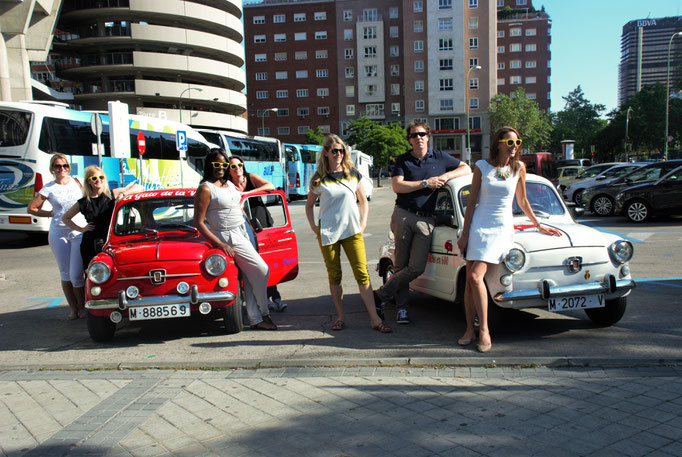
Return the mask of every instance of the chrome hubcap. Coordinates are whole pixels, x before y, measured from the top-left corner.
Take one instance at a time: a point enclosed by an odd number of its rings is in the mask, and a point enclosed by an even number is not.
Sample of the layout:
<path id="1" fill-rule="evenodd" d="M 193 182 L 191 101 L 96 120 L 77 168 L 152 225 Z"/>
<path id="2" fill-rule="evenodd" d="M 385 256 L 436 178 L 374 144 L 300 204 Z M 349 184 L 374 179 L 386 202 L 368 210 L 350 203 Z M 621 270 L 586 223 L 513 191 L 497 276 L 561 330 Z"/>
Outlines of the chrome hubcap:
<path id="1" fill-rule="evenodd" d="M 600 215 L 607 215 L 611 213 L 613 206 L 611 200 L 607 197 L 601 197 L 595 200 L 594 207 L 595 212 Z"/>
<path id="2" fill-rule="evenodd" d="M 634 221 L 639 222 L 645 219 L 647 215 L 647 209 L 645 205 L 641 203 L 637 202 L 632 204 L 628 207 L 628 216 Z"/>

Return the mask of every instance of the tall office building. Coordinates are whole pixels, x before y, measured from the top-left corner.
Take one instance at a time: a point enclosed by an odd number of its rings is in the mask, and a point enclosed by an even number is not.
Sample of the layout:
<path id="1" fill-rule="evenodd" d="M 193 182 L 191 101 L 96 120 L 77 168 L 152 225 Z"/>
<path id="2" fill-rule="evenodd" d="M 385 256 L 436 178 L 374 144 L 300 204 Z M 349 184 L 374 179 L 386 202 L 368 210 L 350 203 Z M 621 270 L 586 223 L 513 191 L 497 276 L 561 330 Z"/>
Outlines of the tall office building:
<path id="1" fill-rule="evenodd" d="M 191 0 L 170 3 L 163 0 L 64 0 L 57 25 L 61 33 L 53 39 L 53 48 L 58 77 L 74 81 L 74 103 L 90 110 L 107 110 L 107 100 L 118 100 L 128 104 L 131 113 L 165 118 L 195 126 L 219 128 L 246 132 L 246 96 L 241 92 L 245 86 L 244 62 L 241 0 Z"/>
<path id="2" fill-rule="evenodd" d="M 670 44 L 670 70 L 671 92 L 674 87 L 673 82 L 680 78 L 679 67 L 682 63 L 682 36 L 671 39 L 675 33 L 682 31 L 682 16 L 653 19 L 642 19 L 630 21 L 623 26 L 621 38 L 621 59 L 619 69 L 619 105 L 624 105 L 642 86 L 658 83 L 666 85 L 667 81 L 667 75 L 668 49 Z"/>

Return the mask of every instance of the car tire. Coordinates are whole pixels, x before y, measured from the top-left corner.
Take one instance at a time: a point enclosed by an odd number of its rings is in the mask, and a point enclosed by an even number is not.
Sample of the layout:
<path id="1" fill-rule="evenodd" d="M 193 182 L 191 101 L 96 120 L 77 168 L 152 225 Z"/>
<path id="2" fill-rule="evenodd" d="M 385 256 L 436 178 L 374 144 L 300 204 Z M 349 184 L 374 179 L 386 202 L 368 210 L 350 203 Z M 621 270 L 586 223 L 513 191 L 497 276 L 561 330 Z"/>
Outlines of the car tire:
<path id="1" fill-rule="evenodd" d="M 625 312 L 627 303 L 626 297 L 621 297 L 616 299 L 606 300 L 605 307 L 601 308 L 593 308 L 585 309 L 585 312 L 593 323 L 599 326 L 610 326 L 618 322 L 623 316 Z"/>
<path id="2" fill-rule="evenodd" d="M 584 189 L 579 189 L 575 191 L 573 195 L 573 202 L 578 206 L 582 206 L 582 198 L 584 191 Z"/>
<path id="3" fill-rule="evenodd" d="M 627 219 L 631 222 L 639 223 L 640 222 L 644 222 L 651 217 L 651 209 L 648 203 L 642 200 L 637 199 L 630 202 L 625 205 L 625 209 L 624 213 Z"/>
<path id="4" fill-rule="evenodd" d="M 87 327 L 91 338 L 97 342 L 104 342 L 112 340 L 116 329 L 116 324 L 112 322 L 108 316 L 96 316 L 88 312 L 87 315 Z"/>
<path id="5" fill-rule="evenodd" d="M 614 200 L 610 196 L 606 195 L 600 195 L 592 199 L 591 208 L 590 208 L 593 213 L 602 216 L 609 216 L 613 214 L 614 208 Z"/>
<path id="6" fill-rule="evenodd" d="M 505 320 L 505 317 L 507 310 L 497 305 L 493 300 L 488 290 L 488 325 L 490 333 L 495 333 L 499 331 L 503 328 L 503 324 Z"/>
<path id="7" fill-rule="evenodd" d="M 239 333 L 244 329 L 242 308 L 243 300 L 242 286 L 240 285 L 237 292 L 237 296 L 232 304 L 226 307 L 221 309 L 221 313 L 223 321 L 224 330 L 226 334 L 234 334 Z"/>

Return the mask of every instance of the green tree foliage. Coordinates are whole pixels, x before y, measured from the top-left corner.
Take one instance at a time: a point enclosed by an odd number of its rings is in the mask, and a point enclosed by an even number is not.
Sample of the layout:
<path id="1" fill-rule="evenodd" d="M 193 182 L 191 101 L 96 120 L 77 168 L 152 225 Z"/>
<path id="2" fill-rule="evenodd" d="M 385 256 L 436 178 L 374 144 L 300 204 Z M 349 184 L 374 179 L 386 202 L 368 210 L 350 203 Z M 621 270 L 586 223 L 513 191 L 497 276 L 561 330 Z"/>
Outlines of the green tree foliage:
<path id="1" fill-rule="evenodd" d="M 306 132 L 305 137 L 306 144 L 323 145 L 325 140 L 325 134 L 321 130 L 319 126 L 314 129 L 310 129 Z"/>
<path id="2" fill-rule="evenodd" d="M 488 109 L 492 133 L 504 126 L 512 126 L 518 130 L 524 142 L 523 147 L 528 149 L 532 152 L 544 150 L 548 147 L 552 127 L 548 116 L 539 107 L 535 101 L 528 99 L 523 88 L 519 87 L 511 96 L 500 94 L 493 97 Z"/>
<path id="3" fill-rule="evenodd" d="M 600 118 L 600 114 L 607 108 L 601 104 L 593 104 L 586 99 L 580 85 L 566 96 L 562 97 L 565 102 L 564 110 L 557 113 L 554 120 L 554 129 L 552 134 L 550 150 L 554 153 L 561 154 L 561 141 L 570 139 L 575 141 L 576 157 L 588 157 L 590 148 L 597 133 L 607 125 L 607 121 Z"/>

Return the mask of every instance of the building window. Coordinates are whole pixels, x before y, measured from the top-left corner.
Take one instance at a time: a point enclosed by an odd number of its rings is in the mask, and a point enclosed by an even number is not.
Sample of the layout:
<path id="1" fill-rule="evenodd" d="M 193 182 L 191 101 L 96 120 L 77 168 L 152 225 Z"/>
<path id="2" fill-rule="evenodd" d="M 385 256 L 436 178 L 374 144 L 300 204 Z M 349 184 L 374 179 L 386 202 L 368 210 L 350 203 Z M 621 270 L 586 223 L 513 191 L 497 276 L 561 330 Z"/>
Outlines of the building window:
<path id="1" fill-rule="evenodd" d="M 511 76 L 509 81 L 511 85 L 512 84 L 521 84 L 521 76 Z"/>
<path id="2" fill-rule="evenodd" d="M 319 78 L 324 78 L 328 77 L 328 69 L 319 69 L 317 70 L 316 71 L 316 77 Z"/>
<path id="3" fill-rule="evenodd" d="M 454 109 L 454 101 L 451 99 L 443 99 L 445 100 L 440 100 L 440 110 L 443 111 L 453 111 Z"/>
<path id="4" fill-rule="evenodd" d="M 318 88 L 317 91 L 317 96 L 324 97 L 329 96 L 329 88 Z"/>
<path id="5" fill-rule="evenodd" d="M 348 85 L 350 86 L 345 86 L 345 91 L 346 97 L 354 97 L 355 95 L 355 86 L 352 86 Z"/>
<path id="6" fill-rule="evenodd" d="M 528 68 L 536 68 L 537 64 L 536 65 L 536 61 L 526 61 L 525 63 L 525 67 Z"/>
<path id="7" fill-rule="evenodd" d="M 416 53 L 420 53 L 424 51 L 424 42 L 421 40 L 416 40 L 418 41 L 414 41 L 414 52 Z"/>
<path id="8" fill-rule="evenodd" d="M 423 2 L 420 0 L 418 0 L 413 2 L 413 12 L 417 13 L 423 11 Z"/>
<path id="9" fill-rule="evenodd" d="M 505 36 L 505 32 L 500 30 L 498 30 L 497 33 L 497 38 L 504 38 Z"/>
<path id="10" fill-rule="evenodd" d="M 330 108 L 329 107 L 321 106 L 322 107 L 317 107 L 317 114 L 323 116 L 329 116 L 330 112 Z"/>
<path id="11" fill-rule="evenodd" d="M 472 129 L 480 129 L 481 127 L 481 118 L 478 116 L 471 116 L 469 120 L 469 128 Z"/>
<path id="12" fill-rule="evenodd" d="M 353 30 L 351 29 L 344 29 L 344 40 L 353 40 Z"/>
<path id="13" fill-rule="evenodd" d="M 286 42 L 286 34 L 275 34 L 274 37 L 274 41 L 277 42 Z"/>
<path id="14" fill-rule="evenodd" d="M 322 40 L 327 39 L 327 32 L 325 31 L 318 31 L 316 32 L 315 33 L 315 40 Z"/>
<path id="15" fill-rule="evenodd" d="M 384 116 L 384 104 L 367 104 L 365 107 L 365 112 L 366 116 L 371 117 L 379 117 Z"/>
<path id="16" fill-rule="evenodd" d="M 255 62 L 266 62 L 267 60 L 267 58 L 266 54 L 255 54 L 254 57 Z"/>
<path id="17" fill-rule="evenodd" d="M 497 49 L 497 53 L 500 54 L 505 52 L 505 47 L 503 46 L 498 46 Z"/>
<path id="18" fill-rule="evenodd" d="M 310 129 L 309 126 L 299 126 L 297 130 L 298 132 L 298 134 L 305 135 L 309 130 Z"/>
<path id="19" fill-rule="evenodd" d="M 307 51 L 296 51 L 295 54 L 295 60 L 307 60 Z"/>
<path id="20" fill-rule="evenodd" d="M 279 108 L 277 111 L 277 116 L 280 117 L 284 117 L 289 116 L 289 109 L 287 108 Z"/>
<path id="21" fill-rule="evenodd" d="M 439 82 L 439 90 L 442 91 L 452 91 L 453 89 L 453 80 L 452 78 L 448 78 L 446 79 L 440 79 Z"/>
<path id="22" fill-rule="evenodd" d="M 424 81 L 422 80 L 416 80 L 414 84 L 414 91 L 417 92 L 424 92 Z"/>
<path id="23" fill-rule="evenodd" d="M 267 72 L 257 72 L 255 75 L 255 80 L 258 81 L 263 81 L 268 79 L 267 76 Z"/>
<path id="24" fill-rule="evenodd" d="M 296 73 L 296 79 L 301 79 L 308 78 L 308 71 L 306 70 L 297 70 Z"/>
<path id="25" fill-rule="evenodd" d="M 308 89 L 297 89 L 296 92 L 296 97 L 300 98 L 304 98 L 309 96 L 309 92 Z"/>
<path id="26" fill-rule="evenodd" d="M 449 38 L 445 39 L 439 39 L 439 49 L 440 51 L 444 51 L 453 50 L 453 40 L 452 38 Z"/>
<path id="27" fill-rule="evenodd" d="M 258 135 L 261 136 L 269 136 L 270 134 L 270 128 L 268 127 L 264 128 L 258 128 Z"/>
<path id="28" fill-rule="evenodd" d="M 400 103 L 391 103 L 391 110 L 392 114 L 396 114 L 399 115 L 400 113 Z"/>
<path id="29" fill-rule="evenodd" d="M 527 4 L 527 0 L 516 0 L 516 5 L 519 6 L 526 6 Z"/>
<path id="30" fill-rule="evenodd" d="M 399 27 L 397 26 L 391 26 L 389 30 L 389 34 L 391 38 L 398 38 L 399 36 Z"/>
<path id="31" fill-rule="evenodd" d="M 517 37 L 522 36 L 522 32 L 521 28 L 511 28 L 509 32 L 509 36 L 512 37 Z"/>
<path id="32" fill-rule="evenodd" d="M 326 20 L 326 12 L 322 11 L 323 12 L 315 12 L 314 15 L 314 20 L 318 21 L 321 20 Z"/>
<path id="33" fill-rule="evenodd" d="M 470 90 L 474 90 L 479 88 L 479 78 L 470 78 L 469 81 L 469 88 Z"/>
<path id="34" fill-rule="evenodd" d="M 375 7 L 371 9 L 363 9 L 363 21 L 369 22 L 378 20 L 378 11 Z"/>
<path id="35" fill-rule="evenodd" d="M 534 76 L 530 76 L 525 78 L 525 83 L 528 84 L 535 84 L 536 82 L 536 77 Z"/>
<path id="36" fill-rule="evenodd" d="M 421 20 L 415 20 L 413 23 L 413 32 L 416 33 L 422 33 L 423 31 L 423 21 Z"/>
<path id="37" fill-rule="evenodd" d="M 287 59 L 287 53 L 285 52 L 277 52 L 276 54 L 275 52 L 274 59 L 276 61 L 286 61 Z"/>
<path id="38" fill-rule="evenodd" d="M 299 33 L 295 33 L 294 37 L 295 41 L 304 41 L 307 39 L 307 35 L 306 32 L 297 32 Z"/>
<path id="39" fill-rule="evenodd" d="M 476 97 L 474 97 L 469 99 L 469 108 L 472 109 L 477 109 L 479 106 L 479 99 Z"/>
<path id="40" fill-rule="evenodd" d="M 349 116 L 354 116 L 355 114 L 355 105 L 346 105 L 346 115 Z"/>
<path id="41" fill-rule="evenodd" d="M 395 19 L 399 18 L 399 11 L 397 7 L 390 7 L 389 10 L 389 18 L 391 19 Z"/>
<path id="42" fill-rule="evenodd" d="M 536 36 L 537 32 L 535 28 L 531 28 L 533 29 L 526 29 L 525 34 L 527 36 Z"/>
<path id="43" fill-rule="evenodd" d="M 446 31 L 453 30 L 453 19 L 451 18 L 442 18 L 438 19 L 438 30 L 442 31 Z"/>
<path id="44" fill-rule="evenodd" d="M 365 65 L 364 68 L 365 76 L 368 77 L 376 77 L 377 75 L 377 66 L 375 65 Z"/>
<path id="45" fill-rule="evenodd" d="M 504 70 L 505 68 L 505 63 L 498 63 L 497 65 L 497 69 L 500 70 Z"/>
<path id="46" fill-rule="evenodd" d="M 528 44 L 526 45 L 525 46 L 525 51 L 528 52 L 532 52 L 536 51 L 536 44 Z"/>
<path id="47" fill-rule="evenodd" d="M 353 17 L 352 10 L 344 10 L 343 13 L 343 20 L 346 21 L 352 21 Z"/>
<path id="48" fill-rule="evenodd" d="M 345 67 L 345 78 L 354 78 L 354 67 Z"/>
<path id="49" fill-rule="evenodd" d="M 526 95 L 528 99 L 532 100 L 536 100 L 536 94 L 534 93 L 527 93 Z"/>
<path id="50" fill-rule="evenodd" d="M 453 70 L 453 59 L 440 59 L 439 62 L 439 69 L 442 70 Z"/>
<path id="51" fill-rule="evenodd" d="M 275 72 L 276 79 L 280 80 L 287 79 L 288 79 L 288 72 L 286 71 L 277 71 L 279 72 Z"/>
<path id="52" fill-rule="evenodd" d="M 276 98 L 288 98 L 288 90 L 277 90 L 276 93 Z"/>
<path id="53" fill-rule="evenodd" d="M 400 84 L 396 84 L 395 83 L 391 84 L 391 95 L 400 95 Z"/>
<path id="54" fill-rule="evenodd" d="M 509 68 L 514 69 L 515 69 L 521 68 L 521 60 L 511 60 L 509 63 Z"/>
<path id="55" fill-rule="evenodd" d="M 425 104 L 424 105 L 424 100 L 415 100 L 415 112 L 423 112 Z"/>
<path id="56" fill-rule="evenodd" d="M 256 91 L 256 98 L 259 99 L 267 99 L 268 97 L 268 91 Z"/>
<path id="57" fill-rule="evenodd" d="M 394 64 L 390 66 L 390 75 L 393 76 L 400 76 L 400 66 Z"/>
<path id="58" fill-rule="evenodd" d="M 479 65 L 479 63 L 478 58 L 470 58 L 469 61 L 469 68 L 474 67 Z"/>
<path id="59" fill-rule="evenodd" d="M 376 89 L 377 89 L 376 85 L 372 84 L 370 84 L 365 86 L 365 91 L 364 91 L 366 96 L 374 96 L 376 93 Z"/>
<path id="60" fill-rule="evenodd" d="M 504 6 L 504 0 L 497 0 L 497 7 L 499 8 L 503 8 Z"/>
<path id="61" fill-rule="evenodd" d="M 521 50 L 521 44 L 519 43 L 513 43 L 509 45 L 509 51 L 512 52 L 520 52 Z"/>
<path id="62" fill-rule="evenodd" d="M 469 8 L 474 9 L 474 8 L 478 8 L 478 0 L 469 0 Z"/>
<path id="63" fill-rule="evenodd" d="M 289 135 L 290 133 L 290 128 L 288 127 L 278 127 L 277 130 L 277 134 L 280 135 Z"/>
<path id="64" fill-rule="evenodd" d="M 352 48 L 345 48 L 344 51 L 344 57 L 346 60 L 350 60 L 354 58 L 354 49 Z"/>
<path id="65" fill-rule="evenodd" d="M 468 29 L 472 29 L 471 30 L 480 28 L 479 27 L 479 21 L 478 17 L 470 17 L 468 20 Z"/>
<path id="66" fill-rule="evenodd" d="M 435 129 L 440 130 L 459 129 L 459 118 L 435 118 Z"/>
<path id="67" fill-rule="evenodd" d="M 377 37 L 377 30 L 376 26 L 365 26 L 367 27 L 363 27 L 363 38 L 367 40 L 370 39 L 376 39 Z"/>
<path id="68" fill-rule="evenodd" d="M 452 9 L 452 0 L 438 0 L 438 8 L 441 9 Z"/>
<path id="69" fill-rule="evenodd" d="M 304 13 L 295 13 L 294 16 L 294 22 L 302 22 L 306 21 L 306 14 Z"/>
<path id="70" fill-rule="evenodd" d="M 505 78 L 497 78 L 497 84 L 498 86 L 506 84 L 505 83 Z"/>
<path id="71" fill-rule="evenodd" d="M 255 35 L 254 38 L 254 43 L 265 43 L 266 41 L 266 36 L 264 35 Z"/>
<path id="72" fill-rule="evenodd" d="M 367 58 L 371 58 L 376 57 L 377 51 L 377 47 L 375 46 L 367 46 L 365 47 L 364 48 L 364 57 Z"/>
<path id="73" fill-rule="evenodd" d="M 390 46 L 389 51 L 391 57 L 398 57 L 399 55 L 399 46 Z"/>
<path id="74" fill-rule="evenodd" d="M 297 114 L 299 117 L 304 118 L 310 114 L 309 109 L 308 107 L 304 107 L 302 108 L 298 108 L 297 110 Z"/>
<path id="75" fill-rule="evenodd" d="M 273 15 L 273 23 L 284 23 L 285 21 L 285 15 L 283 14 L 275 14 L 277 15 Z"/>
<path id="76" fill-rule="evenodd" d="M 478 49 L 478 38 L 476 37 L 473 37 L 469 38 L 469 49 Z"/>
<path id="77" fill-rule="evenodd" d="M 265 16 L 254 16 L 253 19 L 253 24 L 265 24 Z"/>
<path id="78" fill-rule="evenodd" d="M 328 50 L 317 50 L 316 53 L 316 59 L 327 59 L 328 57 Z"/>
<path id="79" fill-rule="evenodd" d="M 414 61 L 414 71 L 417 72 L 423 72 L 424 70 L 424 62 L 421 60 L 418 60 Z"/>

